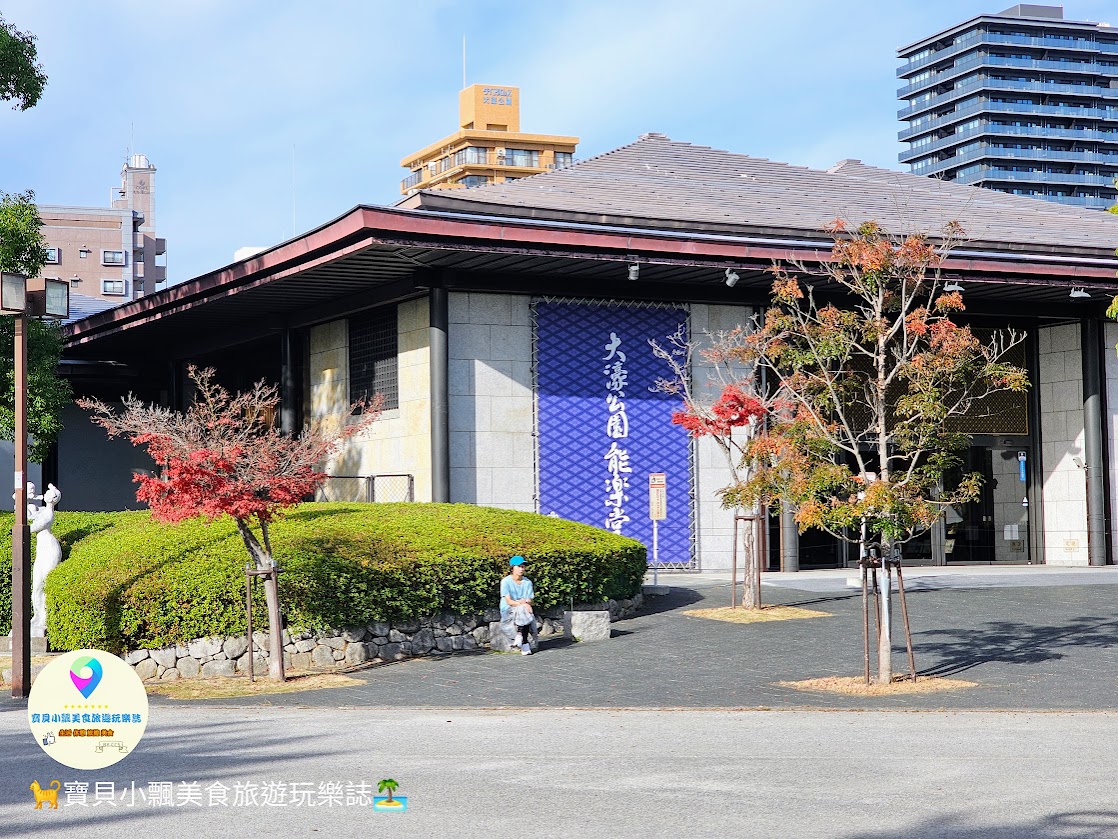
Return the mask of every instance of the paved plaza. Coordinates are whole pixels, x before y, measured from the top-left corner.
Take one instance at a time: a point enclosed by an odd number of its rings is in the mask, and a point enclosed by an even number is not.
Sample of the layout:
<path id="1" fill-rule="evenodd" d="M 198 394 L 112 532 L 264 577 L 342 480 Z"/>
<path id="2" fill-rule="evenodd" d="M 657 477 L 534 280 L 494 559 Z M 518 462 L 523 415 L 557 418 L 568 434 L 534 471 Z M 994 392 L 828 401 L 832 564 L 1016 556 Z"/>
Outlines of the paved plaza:
<path id="1" fill-rule="evenodd" d="M 979 687 L 958 691 L 872 699 L 809 693 L 778 686 L 777 682 L 833 675 L 857 675 L 863 670 L 860 592 L 847 586 L 853 572 L 807 572 L 796 575 L 768 575 L 763 595 L 767 603 L 792 604 L 827 613 L 829 617 L 743 625 L 690 617 L 685 610 L 729 604 L 729 575 L 661 576 L 672 587 L 670 596 L 650 598 L 642 615 L 615 623 L 611 641 L 576 645 L 559 639 L 546 641 L 534 657 L 487 653 L 433 656 L 356 671 L 360 686 L 250 700 L 214 700 L 213 705 L 241 706 L 264 702 L 284 706 L 387 708 L 805 708 L 1087 710 L 1118 708 L 1118 569 L 997 568 L 993 569 L 911 569 L 907 586 L 918 672 L 974 681 Z M 896 633 L 895 669 L 906 666 L 902 634 Z"/>

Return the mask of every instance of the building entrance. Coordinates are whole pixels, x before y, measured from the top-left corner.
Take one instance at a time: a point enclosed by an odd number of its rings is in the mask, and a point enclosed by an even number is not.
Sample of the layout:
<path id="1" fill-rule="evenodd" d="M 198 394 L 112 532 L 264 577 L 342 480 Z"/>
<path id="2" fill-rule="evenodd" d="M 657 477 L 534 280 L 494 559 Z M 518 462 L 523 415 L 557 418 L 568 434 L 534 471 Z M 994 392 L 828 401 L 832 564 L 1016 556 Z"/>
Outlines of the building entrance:
<path id="1" fill-rule="evenodd" d="M 970 446 L 963 456 L 963 462 L 947 479 L 947 485 L 955 486 L 964 474 L 979 473 L 983 478 L 979 495 L 974 501 L 949 507 L 943 517 L 927 532 L 905 544 L 902 549 L 903 561 L 906 566 L 958 564 L 1025 564 L 1030 561 L 1028 508 L 1024 503 L 1027 484 L 1021 480 L 1022 473 L 1020 456 L 1028 451 L 1028 441 L 1024 438 L 1018 443 L 1010 439 L 999 440 L 997 444 Z M 838 562 L 851 568 L 857 561 L 857 546 L 851 545 L 844 552 L 845 562 Z"/>
<path id="2" fill-rule="evenodd" d="M 1025 504 L 1027 484 L 1021 480 L 1023 474 L 1020 456 L 1027 451 L 1027 444 L 1016 446 L 973 446 L 968 449 L 960 473 L 979 472 L 983 477 L 980 493 L 975 501 L 949 508 L 941 524 L 943 561 L 953 564 L 1026 564 L 1029 560 L 1028 508 Z"/>

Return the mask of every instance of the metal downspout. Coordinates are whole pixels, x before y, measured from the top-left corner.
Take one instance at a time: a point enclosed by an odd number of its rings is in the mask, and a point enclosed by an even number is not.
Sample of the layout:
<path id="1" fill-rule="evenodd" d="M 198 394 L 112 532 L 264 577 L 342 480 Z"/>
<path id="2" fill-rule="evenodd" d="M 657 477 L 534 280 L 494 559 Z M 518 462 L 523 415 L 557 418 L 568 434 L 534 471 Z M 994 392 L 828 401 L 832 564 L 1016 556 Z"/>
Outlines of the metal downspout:
<path id="1" fill-rule="evenodd" d="M 448 357 L 448 293 L 445 288 L 431 287 L 429 294 L 430 399 L 431 409 L 431 502 L 448 503 L 450 499 L 450 461 Z"/>

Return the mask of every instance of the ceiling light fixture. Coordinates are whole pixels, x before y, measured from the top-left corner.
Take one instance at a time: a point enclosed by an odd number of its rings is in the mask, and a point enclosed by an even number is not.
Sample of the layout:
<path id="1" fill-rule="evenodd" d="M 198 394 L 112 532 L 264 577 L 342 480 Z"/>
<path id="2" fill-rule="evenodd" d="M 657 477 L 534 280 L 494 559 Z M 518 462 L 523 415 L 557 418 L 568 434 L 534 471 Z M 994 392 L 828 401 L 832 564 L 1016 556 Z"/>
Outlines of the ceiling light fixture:
<path id="1" fill-rule="evenodd" d="M 964 287 L 956 281 L 951 281 L 944 286 L 944 291 L 947 292 L 960 292 L 960 293 L 964 291 Z"/>
<path id="2" fill-rule="evenodd" d="M 628 268 L 628 279 L 631 281 L 635 281 L 639 279 L 640 268 L 639 264 L 631 264 Z"/>
<path id="3" fill-rule="evenodd" d="M 1090 299 L 1091 295 L 1083 287 L 1073 287 L 1070 292 L 1069 297 L 1072 299 Z"/>
<path id="4" fill-rule="evenodd" d="M 731 268 L 727 268 L 725 272 L 725 283 L 729 288 L 733 288 L 737 284 L 741 277 Z"/>

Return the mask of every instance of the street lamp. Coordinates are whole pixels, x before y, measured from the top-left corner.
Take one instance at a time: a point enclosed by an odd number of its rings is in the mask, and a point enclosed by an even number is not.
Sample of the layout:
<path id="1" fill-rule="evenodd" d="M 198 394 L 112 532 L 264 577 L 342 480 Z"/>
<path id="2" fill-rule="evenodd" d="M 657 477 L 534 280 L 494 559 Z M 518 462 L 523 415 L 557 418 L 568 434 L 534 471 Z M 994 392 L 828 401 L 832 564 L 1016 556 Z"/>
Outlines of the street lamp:
<path id="1" fill-rule="evenodd" d="M 0 277 L 0 314 L 14 315 L 14 490 L 14 520 L 12 534 L 12 615 L 11 638 L 12 672 L 12 697 L 25 698 L 29 693 L 31 680 L 30 619 L 31 572 L 30 533 L 27 517 L 26 473 L 27 469 L 26 424 L 26 393 L 27 347 L 26 342 L 27 278 L 20 274 L 4 273 Z"/>
<path id="2" fill-rule="evenodd" d="M 30 633 L 31 563 L 30 530 L 27 518 L 27 407 L 26 395 L 28 355 L 27 316 L 68 318 L 69 284 L 58 280 L 30 279 L 22 275 L 4 272 L 0 276 L 0 314 L 14 316 L 14 520 L 12 534 L 12 624 L 11 628 L 12 698 L 23 698 L 29 695 L 31 684 L 31 640 Z"/>
<path id="3" fill-rule="evenodd" d="M 26 310 L 27 298 L 27 278 L 19 274 L 3 272 L 0 276 L 0 312 L 6 315 L 21 314 Z"/>

